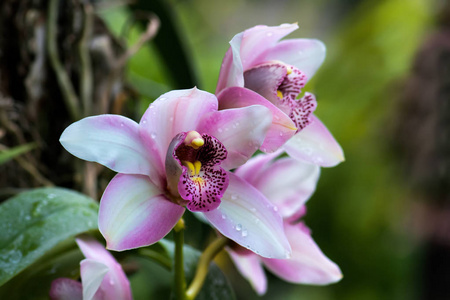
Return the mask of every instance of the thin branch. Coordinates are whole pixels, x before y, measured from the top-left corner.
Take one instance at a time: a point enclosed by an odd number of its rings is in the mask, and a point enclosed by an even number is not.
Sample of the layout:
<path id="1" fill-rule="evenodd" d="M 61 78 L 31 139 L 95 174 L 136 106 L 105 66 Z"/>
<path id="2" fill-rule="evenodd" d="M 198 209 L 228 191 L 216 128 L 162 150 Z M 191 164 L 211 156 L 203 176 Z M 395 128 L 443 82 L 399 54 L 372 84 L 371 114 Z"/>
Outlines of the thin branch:
<path id="1" fill-rule="evenodd" d="M 57 80 L 61 89 L 66 106 L 73 121 L 74 120 L 78 120 L 80 117 L 79 105 L 78 107 L 79 102 L 69 77 L 60 60 L 57 45 L 57 16 L 58 4 L 61 2 L 57 0 L 50 0 L 48 7 L 47 32 L 47 45 L 48 53 L 51 65 L 56 74 Z"/>
<path id="2" fill-rule="evenodd" d="M 117 64 L 117 68 L 120 68 L 124 66 L 129 59 L 139 51 L 146 42 L 150 40 L 155 36 L 158 31 L 160 26 L 160 21 L 159 19 L 156 15 L 152 14 L 149 17 L 149 22 L 147 26 L 146 31 L 141 35 L 139 39 L 134 45 L 127 49 L 127 50 L 118 60 Z"/>
<path id="3" fill-rule="evenodd" d="M 93 22 L 93 18 L 94 14 L 93 7 L 89 4 L 84 4 L 83 9 L 84 15 L 83 30 L 81 38 L 79 42 L 78 49 L 80 60 L 80 97 L 82 101 L 83 106 L 84 116 L 88 116 L 92 114 L 92 106 L 93 84 L 93 74 L 91 61 L 88 44 L 92 34 Z"/>

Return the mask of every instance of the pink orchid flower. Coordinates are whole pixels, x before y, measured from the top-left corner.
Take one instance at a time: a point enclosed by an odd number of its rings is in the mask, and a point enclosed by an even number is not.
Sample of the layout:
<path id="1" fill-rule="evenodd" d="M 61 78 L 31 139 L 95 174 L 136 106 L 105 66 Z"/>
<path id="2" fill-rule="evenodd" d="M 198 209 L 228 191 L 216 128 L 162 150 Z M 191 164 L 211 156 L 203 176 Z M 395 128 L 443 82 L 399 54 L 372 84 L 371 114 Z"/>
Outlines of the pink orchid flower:
<path id="1" fill-rule="evenodd" d="M 59 278 L 54 280 L 51 285 L 50 296 L 51 300 L 92 300 L 90 299 L 99 300 L 116 299 L 131 300 L 132 296 L 129 282 L 121 266 L 107 250 L 97 241 L 89 237 L 81 237 L 76 239 L 77 244 L 86 258 L 80 262 L 80 268 L 81 282 L 66 278 Z"/>
<path id="2" fill-rule="evenodd" d="M 272 115 L 264 106 L 257 105 L 241 108 L 218 111 L 218 101 L 215 95 L 195 89 L 172 91 L 163 95 L 150 105 L 139 123 L 124 117 L 115 115 L 104 115 L 85 118 L 71 125 L 63 132 L 60 141 L 67 151 L 80 158 L 100 163 L 119 173 L 110 182 L 101 199 L 99 214 L 99 228 L 107 242 L 107 248 L 118 251 L 150 245 L 160 240 L 171 230 L 183 214 L 186 208 L 194 212 L 200 212 L 219 232 L 241 245 L 266 257 L 283 258 L 289 255 L 290 247 L 283 232 L 282 218 L 272 209 L 273 205 L 256 189 L 233 173 L 227 171 L 244 164 L 260 146 L 271 123 Z M 238 228 L 244 228 L 248 234 L 244 236 Z"/>
<path id="3" fill-rule="evenodd" d="M 280 121 L 280 114 L 289 117 L 292 123 L 275 133 L 290 139 L 283 145 L 283 149 L 292 157 L 326 167 L 333 166 L 344 160 L 343 151 L 332 135 L 321 121 L 313 114 L 317 105 L 314 94 L 306 93 L 301 99 L 297 98 L 305 84 L 315 73 L 324 60 L 325 56 L 325 47 L 322 42 L 312 39 L 297 39 L 279 40 L 298 28 L 298 24 L 283 24 L 279 26 L 270 27 L 261 25 L 253 27 L 235 35 L 230 42 L 231 46 L 224 57 L 219 77 L 216 93 L 220 97 L 219 109 L 247 106 L 257 104 L 263 105 L 270 109 L 274 115 L 273 127 Z M 275 143 L 267 138 L 260 149 L 265 152 L 272 152 L 280 147 L 280 143 Z M 251 95 L 255 92 L 263 96 L 264 101 Z M 237 98 L 238 93 L 241 97 Z"/>
<path id="4" fill-rule="evenodd" d="M 289 157 L 285 157 L 275 160 L 279 153 L 259 155 L 251 159 L 244 165 L 236 170 L 236 174 L 258 189 L 270 200 L 275 204 L 284 219 L 284 226 L 285 232 L 292 248 L 292 256 L 288 259 L 271 259 L 262 257 L 237 245 L 227 248 L 230 256 L 240 272 L 251 284 L 257 293 L 261 295 L 265 293 L 267 288 L 267 280 L 263 269 L 263 265 L 270 271 L 288 282 L 321 285 L 332 283 L 340 280 L 343 276 L 338 266 L 327 258 L 313 240 L 310 231 L 303 222 L 294 222 L 306 213 L 305 203 L 315 190 L 320 171 L 318 166 L 302 162 Z M 289 174 L 288 178 L 285 174 Z"/>

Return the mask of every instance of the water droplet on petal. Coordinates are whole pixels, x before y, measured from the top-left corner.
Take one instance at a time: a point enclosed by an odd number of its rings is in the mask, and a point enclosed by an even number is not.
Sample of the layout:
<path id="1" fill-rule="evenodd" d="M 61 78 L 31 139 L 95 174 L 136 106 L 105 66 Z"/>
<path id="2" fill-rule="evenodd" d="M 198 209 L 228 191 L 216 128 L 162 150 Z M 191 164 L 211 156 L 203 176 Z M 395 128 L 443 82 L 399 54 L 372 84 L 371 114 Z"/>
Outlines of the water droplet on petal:
<path id="1" fill-rule="evenodd" d="M 125 125 L 122 123 L 120 123 L 120 126 L 123 127 Z"/>
<path id="2" fill-rule="evenodd" d="M 110 278 L 109 283 L 110 285 L 114 285 L 115 284 L 113 280 L 111 279 Z"/>
<path id="3" fill-rule="evenodd" d="M 242 225 L 241 224 L 237 224 L 235 228 L 237 231 L 241 231 L 242 229 Z"/>
<path id="4" fill-rule="evenodd" d="M 219 128 L 218 131 L 219 133 L 223 132 L 222 128 Z"/>
<path id="5" fill-rule="evenodd" d="M 233 194 L 231 197 L 232 200 L 236 200 L 237 198 L 237 196 Z"/>
<path id="6" fill-rule="evenodd" d="M 272 32 L 268 32 L 267 35 L 267 37 L 270 37 L 274 34 Z"/>
<path id="7" fill-rule="evenodd" d="M 248 234 L 247 230 L 243 230 L 241 234 L 243 236 L 241 237 L 246 237 Z"/>
<path id="8" fill-rule="evenodd" d="M 281 132 L 278 134 L 281 136 L 283 136 L 283 133 Z"/>
<path id="9" fill-rule="evenodd" d="M 156 133 L 152 132 L 151 134 L 151 138 L 154 139 L 156 138 Z"/>
<path id="10" fill-rule="evenodd" d="M 148 122 L 145 120 L 143 120 L 142 123 L 145 124 Z"/>
<path id="11" fill-rule="evenodd" d="M 226 219 L 226 215 L 222 214 L 221 218 L 222 216 L 222 219 L 226 220 L 224 219 Z"/>
<path id="12" fill-rule="evenodd" d="M 277 206 L 273 206 L 273 209 L 276 213 L 278 211 L 278 207 Z"/>
<path id="13" fill-rule="evenodd" d="M 161 101 L 163 101 L 167 99 L 168 98 L 162 97 L 158 99 Z"/>

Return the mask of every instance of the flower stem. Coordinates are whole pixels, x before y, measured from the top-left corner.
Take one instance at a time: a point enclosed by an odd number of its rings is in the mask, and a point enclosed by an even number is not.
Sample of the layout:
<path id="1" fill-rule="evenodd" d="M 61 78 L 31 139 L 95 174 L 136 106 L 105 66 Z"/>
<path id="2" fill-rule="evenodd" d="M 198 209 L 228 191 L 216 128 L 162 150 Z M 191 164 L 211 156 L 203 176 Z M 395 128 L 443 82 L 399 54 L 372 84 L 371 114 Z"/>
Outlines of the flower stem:
<path id="1" fill-rule="evenodd" d="M 228 240 L 225 236 L 220 236 L 210 244 L 202 254 L 200 257 L 195 276 L 186 292 L 187 300 L 193 300 L 197 296 L 201 289 L 208 273 L 210 263 L 214 258 L 224 247 L 227 244 Z"/>
<path id="2" fill-rule="evenodd" d="M 184 240 L 184 228 L 185 230 L 184 220 L 181 218 L 177 223 L 174 228 L 175 255 L 174 268 L 175 299 L 180 300 L 185 300 L 186 298 L 185 289 L 186 291 L 186 286 L 184 268 L 183 252 Z"/>

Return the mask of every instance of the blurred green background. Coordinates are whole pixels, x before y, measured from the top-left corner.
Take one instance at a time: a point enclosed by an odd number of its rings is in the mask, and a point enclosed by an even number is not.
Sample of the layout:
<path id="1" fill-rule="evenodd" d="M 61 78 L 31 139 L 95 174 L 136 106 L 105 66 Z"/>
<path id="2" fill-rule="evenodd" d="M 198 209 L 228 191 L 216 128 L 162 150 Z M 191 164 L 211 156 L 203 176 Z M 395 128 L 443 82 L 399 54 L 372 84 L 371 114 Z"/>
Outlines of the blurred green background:
<path id="1" fill-rule="evenodd" d="M 316 94 L 318 101 L 317 113 L 343 147 L 347 161 L 334 168 L 323 169 L 317 190 L 308 203 L 307 225 L 312 229 L 313 237 L 326 255 L 341 267 L 344 277 L 339 283 L 324 287 L 295 285 L 284 282 L 269 274 L 268 293 L 261 299 L 310 299 L 314 300 L 337 299 L 426 299 L 424 290 L 426 238 L 421 238 L 414 229 L 414 204 L 418 197 L 402 167 L 404 161 L 396 143 L 396 135 L 401 107 L 400 102 L 418 50 L 432 32 L 437 29 L 440 10 L 444 7 L 444 1 L 407 0 L 319 0 L 315 1 L 269 0 L 180 0 L 164 2 L 170 12 L 192 66 L 195 84 L 202 89 L 214 93 L 223 55 L 229 47 L 228 41 L 237 33 L 258 24 L 275 25 L 298 22 L 300 28 L 287 38 L 319 38 L 327 45 L 327 57 L 322 67 L 305 89 Z M 130 82 L 142 96 L 142 109 L 161 94 L 179 86 L 174 75 L 169 73 L 154 44 L 142 49 L 131 59 L 127 74 Z M 119 6 L 103 10 L 101 14 L 113 31 L 121 36 L 126 21 L 132 16 L 126 7 Z M 239 299 L 258 299 L 250 287 L 222 255 L 218 262 L 225 266 Z M 192 224 L 187 241 L 197 248 L 205 247 L 200 236 L 206 232 Z M 142 31 L 136 25 L 126 36 L 130 45 L 137 40 Z M 132 279 L 135 291 L 146 284 Z"/>

